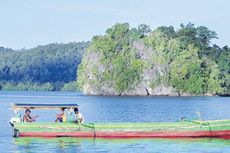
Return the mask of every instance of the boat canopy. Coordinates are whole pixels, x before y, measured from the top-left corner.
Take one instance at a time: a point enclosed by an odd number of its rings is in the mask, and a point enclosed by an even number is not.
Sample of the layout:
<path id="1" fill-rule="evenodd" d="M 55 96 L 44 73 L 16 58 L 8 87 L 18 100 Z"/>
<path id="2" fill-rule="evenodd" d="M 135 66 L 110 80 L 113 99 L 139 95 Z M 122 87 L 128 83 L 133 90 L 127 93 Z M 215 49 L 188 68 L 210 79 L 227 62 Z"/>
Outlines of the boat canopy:
<path id="1" fill-rule="evenodd" d="M 13 109 L 28 109 L 26 108 L 33 109 L 61 109 L 59 108 L 71 109 L 78 108 L 78 104 L 53 104 L 54 103 L 50 104 L 45 103 L 47 104 L 42 103 L 44 104 L 37 104 L 21 103 L 13 103 L 12 106 Z"/>

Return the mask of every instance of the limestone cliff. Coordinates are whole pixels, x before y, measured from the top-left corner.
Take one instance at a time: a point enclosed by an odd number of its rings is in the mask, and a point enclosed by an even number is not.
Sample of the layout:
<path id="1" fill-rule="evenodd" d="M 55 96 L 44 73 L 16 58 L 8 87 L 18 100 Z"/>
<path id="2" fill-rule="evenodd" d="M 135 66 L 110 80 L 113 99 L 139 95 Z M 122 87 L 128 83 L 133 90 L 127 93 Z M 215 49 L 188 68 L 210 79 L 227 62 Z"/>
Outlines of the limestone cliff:
<path id="1" fill-rule="evenodd" d="M 188 36 L 184 32 L 186 28 L 176 31 L 171 27 L 160 27 L 151 32 L 148 29 L 145 24 L 136 29 L 134 28 L 130 29 L 129 25 L 127 23 L 123 24 L 117 24 L 106 30 L 106 34 L 102 36 L 95 36 L 92 40 L 90 45 L 84 55 L 81 63 L 78 69 L 78 85 L 85 94 L 94 95 L 135 95 L 146 96 L 150 95 L 157 96 L 177 96 L 200 95 L 216 95 L 229 90 L 226 90 L 222 87 L 225 80 L 221 80 L 219 77 L 221 73 L 218 63 L 206 55 L 202 55 L 203 50 L 206 46 L 209 50 L 208 41 L 205 45 L 199 41 L 201 38 L 195 35 L 194 37 Z M 196 39 L 196 43 L 192 42 Z"/>

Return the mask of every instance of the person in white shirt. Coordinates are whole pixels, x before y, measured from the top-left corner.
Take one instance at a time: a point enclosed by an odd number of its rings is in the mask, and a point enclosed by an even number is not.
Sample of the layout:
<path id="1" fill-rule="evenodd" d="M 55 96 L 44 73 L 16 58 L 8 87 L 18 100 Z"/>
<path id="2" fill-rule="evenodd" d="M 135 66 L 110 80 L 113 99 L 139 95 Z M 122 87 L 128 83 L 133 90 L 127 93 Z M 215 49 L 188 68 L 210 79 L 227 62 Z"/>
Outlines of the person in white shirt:
<path id="1" fill-rule="evenodd" d="M 84 119 L 83 115 L 79 112 L 78 108 L 74 108 L 74 112 L 76 116 L 76 120 L 74 121 L 79 124 L 80 124 L 84 123 Z"/>

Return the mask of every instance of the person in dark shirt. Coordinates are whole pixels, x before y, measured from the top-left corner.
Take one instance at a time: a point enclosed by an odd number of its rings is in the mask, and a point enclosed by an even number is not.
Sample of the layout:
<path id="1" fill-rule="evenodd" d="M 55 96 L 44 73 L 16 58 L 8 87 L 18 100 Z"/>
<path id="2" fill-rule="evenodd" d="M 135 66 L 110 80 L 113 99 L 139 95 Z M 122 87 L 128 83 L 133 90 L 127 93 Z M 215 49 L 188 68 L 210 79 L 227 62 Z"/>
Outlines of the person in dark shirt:
<path id="1" fill-rule="evenodd" d="M 39 116 L 37 115 L 32 117 L 31 114 L 30 116 L 31 110 L 30 109 L 26 109 L 25 112 L 24 116 L 23 117 L 23 121 L 26 122 L 33 122 L 37 120 L 35 119 Z"/>

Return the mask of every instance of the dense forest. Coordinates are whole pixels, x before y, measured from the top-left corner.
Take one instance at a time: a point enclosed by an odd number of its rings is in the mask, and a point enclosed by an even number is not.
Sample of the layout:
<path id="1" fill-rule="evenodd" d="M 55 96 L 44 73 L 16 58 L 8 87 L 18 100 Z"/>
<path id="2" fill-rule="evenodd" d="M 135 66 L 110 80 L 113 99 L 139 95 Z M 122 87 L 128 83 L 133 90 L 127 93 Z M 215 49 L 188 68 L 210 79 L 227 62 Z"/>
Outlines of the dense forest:
<path id="1" fill-rule="evenodd" d="M 77 43 L 75 42 L 65 44 L 60 44 L 56 43 L 50 44 L 43 46 L 39 46 L 31 49 L 13 50 L 8 48 L 0 47 L 0 89 L 5 90 L 76 90 L 76 71 L 78 66 L 81 61 L 85 48 L 89 46 L 89 42 L 81 42 Z"/>
<path id="2" fill-rule="evenodd" d="M 119 23 L 107 29 L 105 34 L 93 37 L 90 45 L 83 56 L 82 62 L 78 68 L 78 75 L 77 84 L 85 94 L 104 95 L 182 95 L 230 95 L 230 49 L 227 45 L 223 47 L 211 43 L 213 39 L 217 39 L 217 33 L 204 26 L 196 27 L 193 23 L 181 24 L 180 28 L 176 29 L 172 26 L 160 26 L 153 30 L 146 24 L 142 24 L 135 28 L 131 28 L 128 23 Z"/>
<path id="3" fill-rule="evenodd" d="M 230 95 L 230 49 L 227 45 L 222 47 L 212 43 L 212 39 L 218 39 L 216 32 L 213 31 L 204 26 L 196 27 L 193 23 L 183 24 L 177 29 L 171 26 L 160 26 L 153 30 L 147 24 L 141 24 L 137 28 L 133 28 L 127 23 L 119 23 L 107 29 L 104 35 L 94 36 L 90 42 L 85 42 L 62 44 L 55 43 L 28 49 L 15 50 L 8 48 L 0 47 L 0 90 L 47 90 L 54 91 L 58 90 L 71 91 L 82 90 L 85 94 L 106 95 L 180 95 Z"/>

